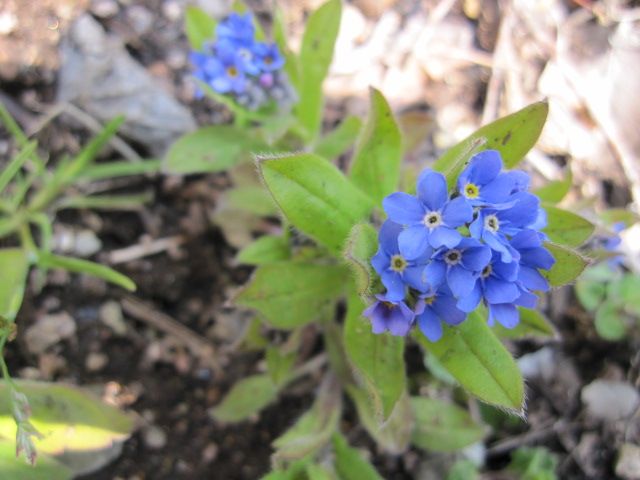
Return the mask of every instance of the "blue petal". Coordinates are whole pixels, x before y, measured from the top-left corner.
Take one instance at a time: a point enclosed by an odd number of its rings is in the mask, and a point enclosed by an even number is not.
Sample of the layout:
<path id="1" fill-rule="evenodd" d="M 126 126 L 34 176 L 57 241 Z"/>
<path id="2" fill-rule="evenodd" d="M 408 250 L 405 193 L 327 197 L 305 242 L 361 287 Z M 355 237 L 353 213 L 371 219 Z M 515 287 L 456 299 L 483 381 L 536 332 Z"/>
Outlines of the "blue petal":
<path id="1" fill-rule="evenodd" d="M 465 224 L 473 219 L 473 209 L 464 197 L 460 196 L 446 203 L 442 212 L 442 216 L 444 223 L 450 227 L 458 227 Z"/>
<path id="2" fill-rule="evenodd" d="M 387 323 L 388 329 L 392 335 L 399 336 L 405 336 L 411 328 L 414 317 L 414 313 L 404 302 L 400 302 L 391 315 Z"/>
<path id="3" fill-rule="evenodd" d="M 536 269 L 521 265 L 519 270 L 518 279 L 525 287 L 531 290 L 544 291 L 549 291 L 549 286 L 547 281 Z"/>
<path id="4" fill-rule="evenodd" d="M 482 294 L 482 290 L 480 282 L 476 282 L 476 284 L 472 291 L 467 295 L 459 299 L 456 305 L 461 311 L 469 313 L 476 309 L 481 300 Z"/>
<path id="5" fill-rule="evenodd" d="M 535 195 L 525 192 L 521 192 L 513 195 L 511 198 L 517 201 L 512 207 L 498 212 L 497 214 L 500 221 L 507 221 L 516 226 L 526 227 L 535 221 L 538 215 L 539 200 Z"/>
<path id="6" fill-rule="evenodd" d="M 491 320 L 496 320 L 506 328 L 511 329 L 515 327 L 519 322 L 519 313 L 516 307 L 512 304 L 495 304 L 489 306 Z"/>
<path id="7" fill-rule="evenodd" d="M 528 249 L 532 248 L 536 248 L 542 246 L 542 242 L 537 232 L 531 229 L 524 229 L 517 233 L 511 240 L 511 245 L 518 250 Z"/>
<path id="8" fill-rule="evenodd" d="M 398 238 L 398 244 L 400 252 L 407 260 L 413 260 L 422 256 L 425 251 L 429 249 L 429 245 L 428 241 L 429 235 L 426 227 L 420 225 L 415 226 L 411 226 L 401 232 Z"/>
<path id="9" fill-rule="evenodd" d="M 493 304 L 508 303 L 513 301 L 520 296 L 520 292 L 515 283 L 504 281 L 490 275 L 484 282 L 485 288 L 484 290 L 485 298 L 489 304 Z"/>
<path id="10" fill-rule="evenodd" d="M 489 263 L 491 261 L 492 255 L 490 248 L 483 246 L 478 246 L 465 249 L 462 256 L 462 263 L 466 269 L 475 272 L 481 272 Z"/>
<path id="11" fill-rule="evenodd" d="M 447 283 L 455 297 L 463 297 L 469 294 L 473 289 L 476 283 L 476 277 L 473 272 L 467 270 L 462 266 L 458 264 L 451 267 L 447 273 Z"/>
<path id="12" fill-rule="evenodd" d="M 495 150 L 485 150 L 473 156 L 470 161 L 469 170 L 469 180 L 470 182 L 480 186 L 485 185 L 494 180 L 498 175 L 503 166 L 501 157 L 499 152 Z"/>
<path id="13" fill-rule="evenodd" d="M 508 281 L 515 281 L 517 277 L 519 266 L 517 262 L 504 262 L 497 259 L 497 255 L 494 256 L 494 261 L 492 264 L 493 275 L 498 277 L 503 280 Z"/>
<path id="14" fill-rule="evenodd" d="M 530 176 L 527 172 L 520 170 L 511 170 L 513 171 L 506 172 L 505 175 L 511 176 L 513 180 L 514 184 L 514 193 L 520 191 L 524 191 L 528 190 L 530 183 Z"/>
<path id="15" fill-rule="evenodd" d="M 422 332 L 430 341 L 435 342 L 439 340 L 442 336 L 442 326 L 440 320 L 437 315 L 428 308 L 426 308 L 424 312 L 418 317 L 418 323 L 419 327 Z"/>
<path id="16" fill-rule="evenodd" d="M 380 229 L 378 238 L 381 246 L 390 256 L 398 253 L 399 251 L 397 241 L 398 236 L 403 229 L 401 225 L 388 220 L 383 223 Z"/>
<path id="17" fill-rule="evenodd" d="M 422 223 L 425 213 L 424 207 L 416 197 L 403 192 L 396 192 L 383 199 L 383 207 L 390 220 L 401 225 L 412 225 Z"/>
<path id="18" fill-rule="evenodd" d="M 428 292 L 431 288 L 430 284 L 426 281 L 426 277 L 424 273 L 425 267 L 424 265 L 415 266 L 407 267 L 402 275 L 404 282 L 413 288 L 421 292 Z"/>
<path id="19" fill-rule="evenodd" d="M 433 211 L 440 210 L 448 199 L 446 180 L 441 173 L 433 171 L 429 169 L 425 169 L 420 175 L 417 182 L 417 193 L 418 197 L 427 207 L 429 211 Z"/>
<path id="20" fill-rule="evenodd" d="M 448 248 L 452 248 L 456 247 L 459 243 L 462 237 L 460 233 L 456 230 L 445 226 L 441 226 L 434 229 L 430 232 L 429 239 L 429 243 L 432 247 L 437 248 L 444 246 Z"/>
<path id="21" fill-rule="evenodd" d="M 521 264 L 543 269 L 548 270 L 555 264 L 555 260 L 551 253 L 546 249 L 541 247 L 542 248 L 529 249 L 521 251 L 521 258 L 520 260 Z"/>
<path id="22" fill-rule="evenodd" d="M 472 237 L 476 239 L 480 240 L 484 231 L 484 218 L 482 214 L 479 214 L 477 218 L 470 225 L 469 230 Z"/>
<path id="23" fill-rule="evenodd" d="M 538 297 L 534 294 L 525 290 L 521 290 L 521 294 L 514 302 L 514 304 L 528 308 L 532 309 L 536 307 Z"/>
<path id="24" fill-rule="evenodd" d="M 371 259 L 371 264 L 376 272 L 380 275 L 388 269 L 390 264 L 390 258 L 388 254 L 380 247 L 377 252 Z"/>
<path id="25" fill-rule="evenodd" d="M 386 296 L 389 300 L 394 301 L 400 301 L 404 299 L 405 295 L 405 285 L 399 273 L 391 271 L 392 272 L 387 271 L 382 273 L 380 277 L 383 284 L 387 290 Z"/>
<path id="26" fill-rule="evenodd" d="M 423 274 L 427 282 L 433 289 L 437 289 L 444 281 L 446 273 L 446 267 L 444 262 L 434 260 L 428 264 L 424 270 Z"/>
<path id="27" fill-rule="evenodd" d="M 484 201 L 495 204 L 501 203 L 508 200 L 515 186 L 515 178 L 512 177 L 506 174 L 500 174 L 491 182 L 480 189 L 480 196 Z"/>
<path id="28" fill-rule="evenodd" d="M 438 294 L 435 301 L 432 306 L 432 310 L 445 322 L 450 325 L 457 325 L 463 322 L 466 317 L 466 313 L 460 310 L 456 305 L 457 301 L 454 297 L 448 295 Z"/>
<path id="29" fill-rule="evenodd" d="M 511 262 L 513 259 L 513 257 L 510 250 L 504 242 L 503 244 L 502 238 L 495 234 L 487 230 L 485 230 L 483 234 L 483 239 L 492 249 L 501 254 L 502 262 L 507 263 Z M 506 239 L 503 241 L 506 242 Z"/>

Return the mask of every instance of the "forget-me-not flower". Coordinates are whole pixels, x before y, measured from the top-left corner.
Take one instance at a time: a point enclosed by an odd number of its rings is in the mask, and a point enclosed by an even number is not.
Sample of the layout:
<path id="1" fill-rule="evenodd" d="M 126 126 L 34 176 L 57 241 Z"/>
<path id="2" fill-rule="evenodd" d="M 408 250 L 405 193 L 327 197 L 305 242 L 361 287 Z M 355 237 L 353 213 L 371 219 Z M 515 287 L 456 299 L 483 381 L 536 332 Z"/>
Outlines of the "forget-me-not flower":
<path id="1" fill-rule="evenodd" d="M 417 258 L 423 255 L 429 247 L 437 248 L 442 246 L 453 247 L 458 244 L 462 236 L 456 229 L 470 221 L 473 216 L 473 210 L 463 197 L 458 197 L 452 200 L 448 200 L 448 195 L 446 181 L 441 173 L 426 169 L 419 177 L 417 183 L 417 197 L 401 192 L 392 193 L 383 200 L 383 207 L 389 218 L 394 222 L 405 226 L 398 239 L 400 251 L 406 258 L 411 259 Z"/>
<path id="2" fill-rule="evenodd" d="M 453 296 L 451 291 L 446 285 L 442 285 L 437 291 L 420 295 L 419 299 L 416 305 L 416 320 L 419 327 L 423 334 L 432 342 L 438 341 L 441 337 L 443 332 L 442 326 L 442 322 L 453 326 L 462 323 L 466 317 L 466 313 L 460 310 L 456 305 L 456 300 Z"/>
<path id="3" fill-rule="evenodd" d="M 380 334 L 389 331 L 392 335 L 399 336 L 403 336 L 407 335 L 413 324 L 415 317 L 415 312 L 404 303 L 406 302 L 389 299 L 386 295 L 376 295 L 377 301 L 363 311 L 363 315 L 371 320 L 373 334 Z"/>

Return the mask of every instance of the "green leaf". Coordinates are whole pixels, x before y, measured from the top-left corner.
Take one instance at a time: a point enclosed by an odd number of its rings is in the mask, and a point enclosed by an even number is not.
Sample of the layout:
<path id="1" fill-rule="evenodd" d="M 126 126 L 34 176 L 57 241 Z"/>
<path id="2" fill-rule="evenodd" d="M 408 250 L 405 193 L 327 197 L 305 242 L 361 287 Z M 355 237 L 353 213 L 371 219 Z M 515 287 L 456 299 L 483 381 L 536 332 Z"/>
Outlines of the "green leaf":
<path id="1" fill-rule="evenodd" d="M 373 278 L 370 262 L 378 247 L 377 232 L 371 224 L 365 223 L 358 223 L 352 229 L 346 244 L 343 256 L 350 268 L 355 278 L 356 290 L 359 295 L 368 295 Z"/>
<path id="2" fill-rule="evenodd" d="M 288 77 L 291 84 L 297 92 L 299 87 L 300 67 L 300 63 L 298 58 L 291 50 L 288 45 L 287 40 L 288 36 L 286 31 L 285 24 L 284 13 L 282 9 L 277 6 L 273 19 L 273 37 L 281 52 L 285 59 L 284 70 Z"/>
<path id="3" fill-rule="evenodd" d="M 405 452 L 411 438 L 414 424 L 414 416 L 409 396 L 406 391 L 398 401 L 388 420 L 382 424 L 379 421 L 379 417 L 374 410 L 369 393 L 364 389 L 358 388 L 352 385 L 347 385 L 346 389 L 354 403 L 361 423 L 380 448 L 395 455 Z"/>
<path id="4" fill-rule="evenodd" d="M 29 268 L 27 256 L 23 250 L 18 248 L 6 248 L 0 250 L 0 270 L 2 273 L 2 280 L 0 283 L 0 315 L 10 321 L 14 320 L 22 303 Z"/>
<path id="5" fill-rule="evenodd" d="M 595 310 L 604 300 L 606 296 L 607 290 L 606 284 L 599 281 L 589 280 L 582 278 L 586 276 L 586 272 L 579 280 L 576 281 L 575 290 L 577 298 L 585 309 L 591 311 Z"/>
<path id="6" fill-rule="evenodd" d="M 542 101 L 528 106 L 521 110 L 482 127 L 461 142 L 447 150 L 434 164 L 434 170 L 444 173 L 447 178 L 449 189 L 453 186 L 472 153 L 479 145 L 483 145 L 483 149 L 495 149 L 501 153 L 505 168 L 509 169 L 515 167 L 518 163 L 535 144 L 545 123 L 548 111 L 548 102 Z"/>
<path id="7" fill-rule="evenodd" d="M 556 337 L 558 334 L 555 328 L 544 315 L 537 311 L 518 306 L 520 317 L 520 321 L 516 327 L 512 329 L 508 329 L 499 324 L 493 327 L 496 335 L 501 338 L 513 338 L 513 339 L 525 337 Z"/>
<path id="8" fill-rule="evenodd" d="M 47 207 L 63 188 L 73 183 L 92 163 L 100 151 L 115 134 L 125 119 L 122 115 L 108 122 L 101 132 L 89 141 L 85 147 L 74 158 L 61 161 L 58 165 L 52 177 L 38 193 L 33 198 L 29 205 L 29 211 L 36 212 L 42 210 Z"/>
<path id="9" fill-rule="evenodd" d="M 227 394 L 219 405 L 211 410 L 211 414 L 216 420 L 229 423 L 242 421 L 257 413 L 275 400 L 278 394 L 278 388 L 269 375 L 261 374 L 247 377 L 237 382 Z"/>
<path id="10" fill-rule="evenodd" d="M 640 317 L 640 299 L 637 292 L 640 291 L 640 275 L 636 275 L 632 273 L 627 273 L 618 281 L 611 285 L 610 292 L 612 287 L 616 289 L 616 296 L 620 299 L 620 303 L 624 308 L 624 309 L 633 314 Z"/>
<path id="11" fill-rule="evenodd" d="M 596 330 L 601 337 L 607 340 L 614 341 L 621 340 L 626 335 L 626 327 L 622 312 L 620 310 L 616 304 L 610 301 L 606 301 L 600 305 L 595 314 L 595 326 Z"/>
<path id="12" fill-rule="evenodd" d="M 612 225 L 619 222 L 624 222 L 627 228 L 629 227 L 638 221 L 639 219 L 638 215 L 628 209 L 607 209 L 599 214 L 600 218 L 608 225 Z"/>
<path id="13" fill-rule="evenodd" d="M 260 266 L 256 270 L 250 282 L 239 294 L 236 298 L 236 304 L 255 309 L 261 313 L 272 326 L 283 329 L 291 329 L 308 323 L 318 318 L 327 306 L 343 292 L 345 280 L 347 273 L 344 267 L 336 265 L 325 265 L 291 262 L 280 262 Z"/>
<path id="14" fill-rule="evenodd" d="M 135 426 L 134 418 L 109 405 L 105 404 L 97 398 L 78 388 L 55 383 L 16 380 L 18 390 L 27 396 L 32 412 L 30 419 L 33 426 L 43 435 L 42 439 L 34 439 L 37 451 L 50 454 L 60 454 L 66 451 L 80 451 L 97 450 L 110 446 L 113 442 L 127 440 Z M 11 438 L 15 437 L 16 427 L 11 411 L 10 396 L 7 390 L 6 382 L 0 382 L 0 436 Z"/>
<path id="15" fill-rule="evenodd" d="M 8 480 L 71 480 L 73 477 L 71 470 L 51 457 L 45 454 L 39 453 L 37 457 L 37 461 L 35 465 L 31 466 L 19 458 L 16 458 L 16 449 L 14 441 L 3 440 L 0 440 L 0 472 L 2 472 L 2 477 Z"/>
<path id="16" fill-rule="evenodd" d="M 135 162 L 127 161 L 116 161 L 98 164 L 89 166 L 79 174 L 78 179 L 92 181 L 117 178 L 119 177 L 159 173 L 161 166 L 161 160 L 155 159 L 146 159 Z"/>
<path id="17" fill-rule="evenodd" d="M 345 438 L 339 434 L 333 435 L 333 445 L 335 456 L 335 468 L 341 480 L 384 480 L 373 466 L 362 456 L 358 450 L 349 446 Z"/>
<path id="18" fill-rule="evenodd" d="M 541 274 L 548 280 L 550 285 L 557 287 L 565 285 L 576 279 L 584 270 L 589 263 L 587 259 L 575 251 L 567 247 L 549 242 L 545 242 L 544 246 L 550 251 L 556 262 L 549 271 L 542 270 Z"/>
<path id="19" fill-rule="evenodd" d="M 94 276 L 105 280 L 130 291 L 136 291 L 136 284 L 130 279 L 124 275 L 106 266 L 82 259 L 68 257 L 56 255 L 46 252 L 40 251 L 38 254 L 37 265 L 42 268 L 47 269 L 58 268 L 70 271 L 76 273 L 82 273 Z"/>
<path id="20" fill-rule="evenodd" d="M 544 204 L 543 206 L 547 214 L 547 225 L 543 230 L 549 237 L 552 242 L 569 246 L 578 246 L 585 242 L 591 235 L 594 229 L 594 225 L 582 217 L 571 212 L 550 205 Z"/>
<path id="21" fill-rule="evenodd" d="M 322 466 L 313 464 L 309 464 L 306 468 L 306 473 L 309 480 L 336 480 L 333 474 Z"/>
<path id="22" fill-rule="evenodd" d="M 272 445 L 276 450 L 274 455 L 277 460 L 291 461 L 301 459 L 308 455 L 312 454 L 324 446 L 330 439 L 337 427 L 341 412 L 341 393 L 337 381 L 332 385 L 324 384 L 321 388 L 317 398 L 310 410 L 301 416 L 292 427 L 274 441 Z"/>
<path id="23" fill-rule="evenodd" d="M 0 192 L 2 192 L 28 160 L 32 157 L 37 145 L 35 142 L 30 142 L 15 156 L 4 166 L 2 171 L 0 174 Z"/>
<path id="24" fill-rule="evenodd" d="M 518 367 L 511 355 L 493 333 L 480 313 L 476 311 L 471 313 L 463 323 L 457 326 L 444 326 L 443 338 L 436 342 L 430 342 L 417 330 L 414 337 L 424 348 L 437 357 L 440 362 L 467 391 L 487 403 L 501 407 L 516 414 L 522 414 L 524 406 L 524 383 Z"/>
<path id="25" fill-rule="evenodd" d="M 555 204 L 560 202 L 567 194 L 571 187 L 573 178 L 572 177 L 571 170 L 567 170 L 566 177 L 562 180 L 550 182 L 544 186 L 532 192 L 539 197 L 541 201 Z"/>
<path id="26" fill-rule="evenodd" d="M 289 380 L 292 368 L 296 360 L 296 352 L 283 352 L 280 348 L 268 346 L 266 352 L 267 370 L 273 382 L 277 385 L 284 385 Z"/>
<path id="27" fill-rule="evenodd" d="M 204 127 L 181 137 L 170 148 L 165 157 L 166 168 L 169 173 L 186 174 L 223 171 L 250 157 L 252 151 L 263 151 L 267 148 L 248 130 L 241 130 L 229 125 L 216 125 Z"/>
<path id="28" fill-rule="evenodd" d="M 473 462 L 469 460 L 464 459 L 456 461 L 456 462 L 449 471 L 447 475 L 446 480 L 477 480 L 479 477 L 480 479 L 478 470 L 476 466 Z"/>
<path id="29" fill-rule="evenodd" d="M 285 238 L 278 236 L 270 236 L 266 235 L 259 238 L 239 252 L 236 258 L 239 263 L 251 265 L 261 265 L 290 259 L 291 253 L 288 242 Z"/>
<path id="30" fill-rule="evenodd" d="M 276 202 L 287 218 L 295 227 L 329 249 L 335 254 L 339 255 L 353 225 L 367 218 L 372 210 L 372 202 L 367 196 L 349 182 L 339 170 L 324 158 L 312 154 L 300 153 L 288 156 L 271 158 L 267 157 L 259 158 L 258 165 L 265 184 Z"/>
<path id="31" fill-rule="evenodd" d="M 315 138 L 321 127 L 323 104 L 322 84 L 328 72 L 333 56 L 334 47 L 340 24 L 342 6 L 340 0 L 329 0 L 309 16 L 303 37 L 299 59 L 300 63 L 300 76 L 298 92 L 300 100 L 296 109 L 296 113 L 303 128 L 307 131 L 311 138 Z"/>
<path id="32" fill-rule="evenodd" d="M 255 186 L 245 186 L 232 188 L 226 192 L 226 200 L 229 206 L 233 208 L 241 209 L 259 216 L 276 216 L 279 211 L 270 194 L 264 187 L 257 185 Z"/>
<path id="33" fill-rule="evenodd" d="M 66 196 L 54 204 L 54 210 L 73 209 L 113 210 L 120 211 L 138 211 L 147 203 L 151 202 L 154 198 L 153 192 L 149 191 L 141 193 L 128 195 L 126 194 L 114 195 L 94 195 L 84 196 L 80 195 Z"/>
<path id="34" fill-rule="evenodd" d="M 327 134 L 318 141 L 313 151 L 317 154 L 329 160 L 333 160 L 342 154 L 353 145 L 360 130 L 362 123 L 359 117 L 351 116 L 347 116 L 336 128 Z"/>
<path id="35" fill-rule="evenodd" d="M 363 382 L 371 396 L 374 411 L 381 421 L 388 419 L 406 387 L 406 378 L 404 358 L 404 339 L 390 334 L 374 334 L 371 330 L 370 323 L 362 317 L 362 313 L 366 306 L 358 295 L 351 294 L 348 301 L 347 312 L 344 329 L 344 343 L 347 356 L 357 375 Z"/>
<path id="36" fill-rule="evenodd" d="M 483 439 L 487 432 L 485 427 L 475 422 L 468 412 L 457 406 L 440 400 L 421 397 L 412 397 L 411 401 L 415 418 L 415 427 L 412 439 L 412 443 L 418 447 L 429 451 L 448 452 L 460 449 L 475 443 Z"/>
<path id="37" fill-rule="evenodd" d="M 420 146 L 435 128 L 436 123 L 432 114 L 421 110 L 409 110 L 398 114 L 398 123 L 402 134 L 403 144 L 403 149 L 405 153 L 410 153 Z"/>
<path id="38" fill-rule="evenodd" d="M 521 447 L 514 452 L 512 460 L 508 467 L 509 471 L 514 472 L 519 475 L 519 480 L 557 480 L 555 472 L 557 465 L 557 458 L 546 447 L 537 447 L 533 448 L 525 447 Z"/>
<path id="39" fill-rule="evenodd" d="M 403 150 L 401 134 L 392 112 L 385 98 L 378 90 L 370 88 L 370 110 L 368 118 L 357 144 L 350 170 L 350 177 L 354 184 L 370 195 L 377 205 L 381 204 L 384 197 L 396 191 L 400 177 L 400 168 Z"/>
<path id="40" fill-rule="evenodd" d="M 185 14 L 185 30 L 191 48 L 196 51 L 201 51 L 205 42 L 214 40 L 216 25 L 216 20 L 211 17 L 201 9 L 190 4 L 186 9 Z"/>

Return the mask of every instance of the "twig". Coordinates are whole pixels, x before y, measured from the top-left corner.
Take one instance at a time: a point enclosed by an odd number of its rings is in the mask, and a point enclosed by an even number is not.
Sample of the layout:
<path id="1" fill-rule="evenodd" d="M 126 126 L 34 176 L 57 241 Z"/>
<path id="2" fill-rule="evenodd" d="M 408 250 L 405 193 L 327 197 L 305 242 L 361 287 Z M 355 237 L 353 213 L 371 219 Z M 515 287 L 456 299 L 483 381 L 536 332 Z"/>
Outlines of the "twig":
<path id="1" fill-rule="evenodd" d="M 100 122 L 90 115 L 77 107 L 70 103 L 67 102 L 53 105 L 38 121 L 28 132 L 28 136 L 33 136 L 43 128 L 55 118 L 61 114 L 66 113 L 84 125 L 94 133 L 98 133 L 102 130 L 102 126 Z M 116 135 L 114 135 L 109 142 L 112 147 L 121 154 L 124 158 L 133 162 L 138 162 L 142 158 L 128 144 Z"/>
<path id="2" fill-rule="evenodd" d="M 156 254 L 168 250 L 173 250 L 183 244 L 186 240 L 185 236 L 177 235 L 178 236 L 169 237 L 141 243 L 120 249 L 113 250 L 107 254 L 107 260 L 111 265 L 124 263 L 144 257 Z"/>
<path id="3" fill-rule="evenodd" d="M 517 436 L 511 437 L 497 443 L 487 449 L 487 456 L 493 456 L 500 455 L 516 448 L 547 437 L 556 431 L 556 420 L 551 420 L 544 424 L 538 429 L 529 431 Z"/>
<path id="4" fill-rule="evenodd" d="M 128 295 L 122 299 L 122 307 L 124 312 L 138 320 L 143 321 L 163 332 L 169 335 L 178 342 L 184 346 L 205 365 L 211 367 L 215 372 L 220 372 L 221 367 L 219 362 L 216 357 L 213 345 L 207 340 L 189 328 L 178 322 L 166 314 L 156 309 L 135 297 Z"/>

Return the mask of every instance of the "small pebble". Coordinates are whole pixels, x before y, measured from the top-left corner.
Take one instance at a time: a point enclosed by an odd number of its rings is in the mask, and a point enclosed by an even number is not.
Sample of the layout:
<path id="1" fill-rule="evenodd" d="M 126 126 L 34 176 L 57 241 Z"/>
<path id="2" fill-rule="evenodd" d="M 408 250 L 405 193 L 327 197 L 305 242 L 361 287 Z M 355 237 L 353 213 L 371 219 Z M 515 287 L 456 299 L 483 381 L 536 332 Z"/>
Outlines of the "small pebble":
<path id="1" fill-rule="evenodd" d="M 109 18 L 114 16 L 118 13 L 119 9 L 118 3 L 114 0 L 94 0 L 91 5 L 91 13 L 100 18 Z"/>
<path id="2" fill-rule="evenodd" d="M 167 438 L 166 434 L 160 427 L 156 426 L 151 426 L 144 430 L 143 436 L 144 442 L 147 447 L 151 449 L 160 449 L 164 447 L 167 442 Z"/>
<path id="3" fill-rule="evenodd" d="M 115 301 L 106 301 L 100 308 L 99 317 L 103 324 L 104 324 L 110 328 L 118 335 L 122 335 L 126 334 L 127 328 L 126 324 L 124 321 L 122 310 L 120 304 Z"/>
<path id="4" fill-rule="evenodd" d="M 107 355 L 97 352 L 92 352 L 88 354 L 88 355 L 85 361 L 85 367 L 90 371 L 98 371 L 103 369 L 107 364 L 109 360 Z"/>

